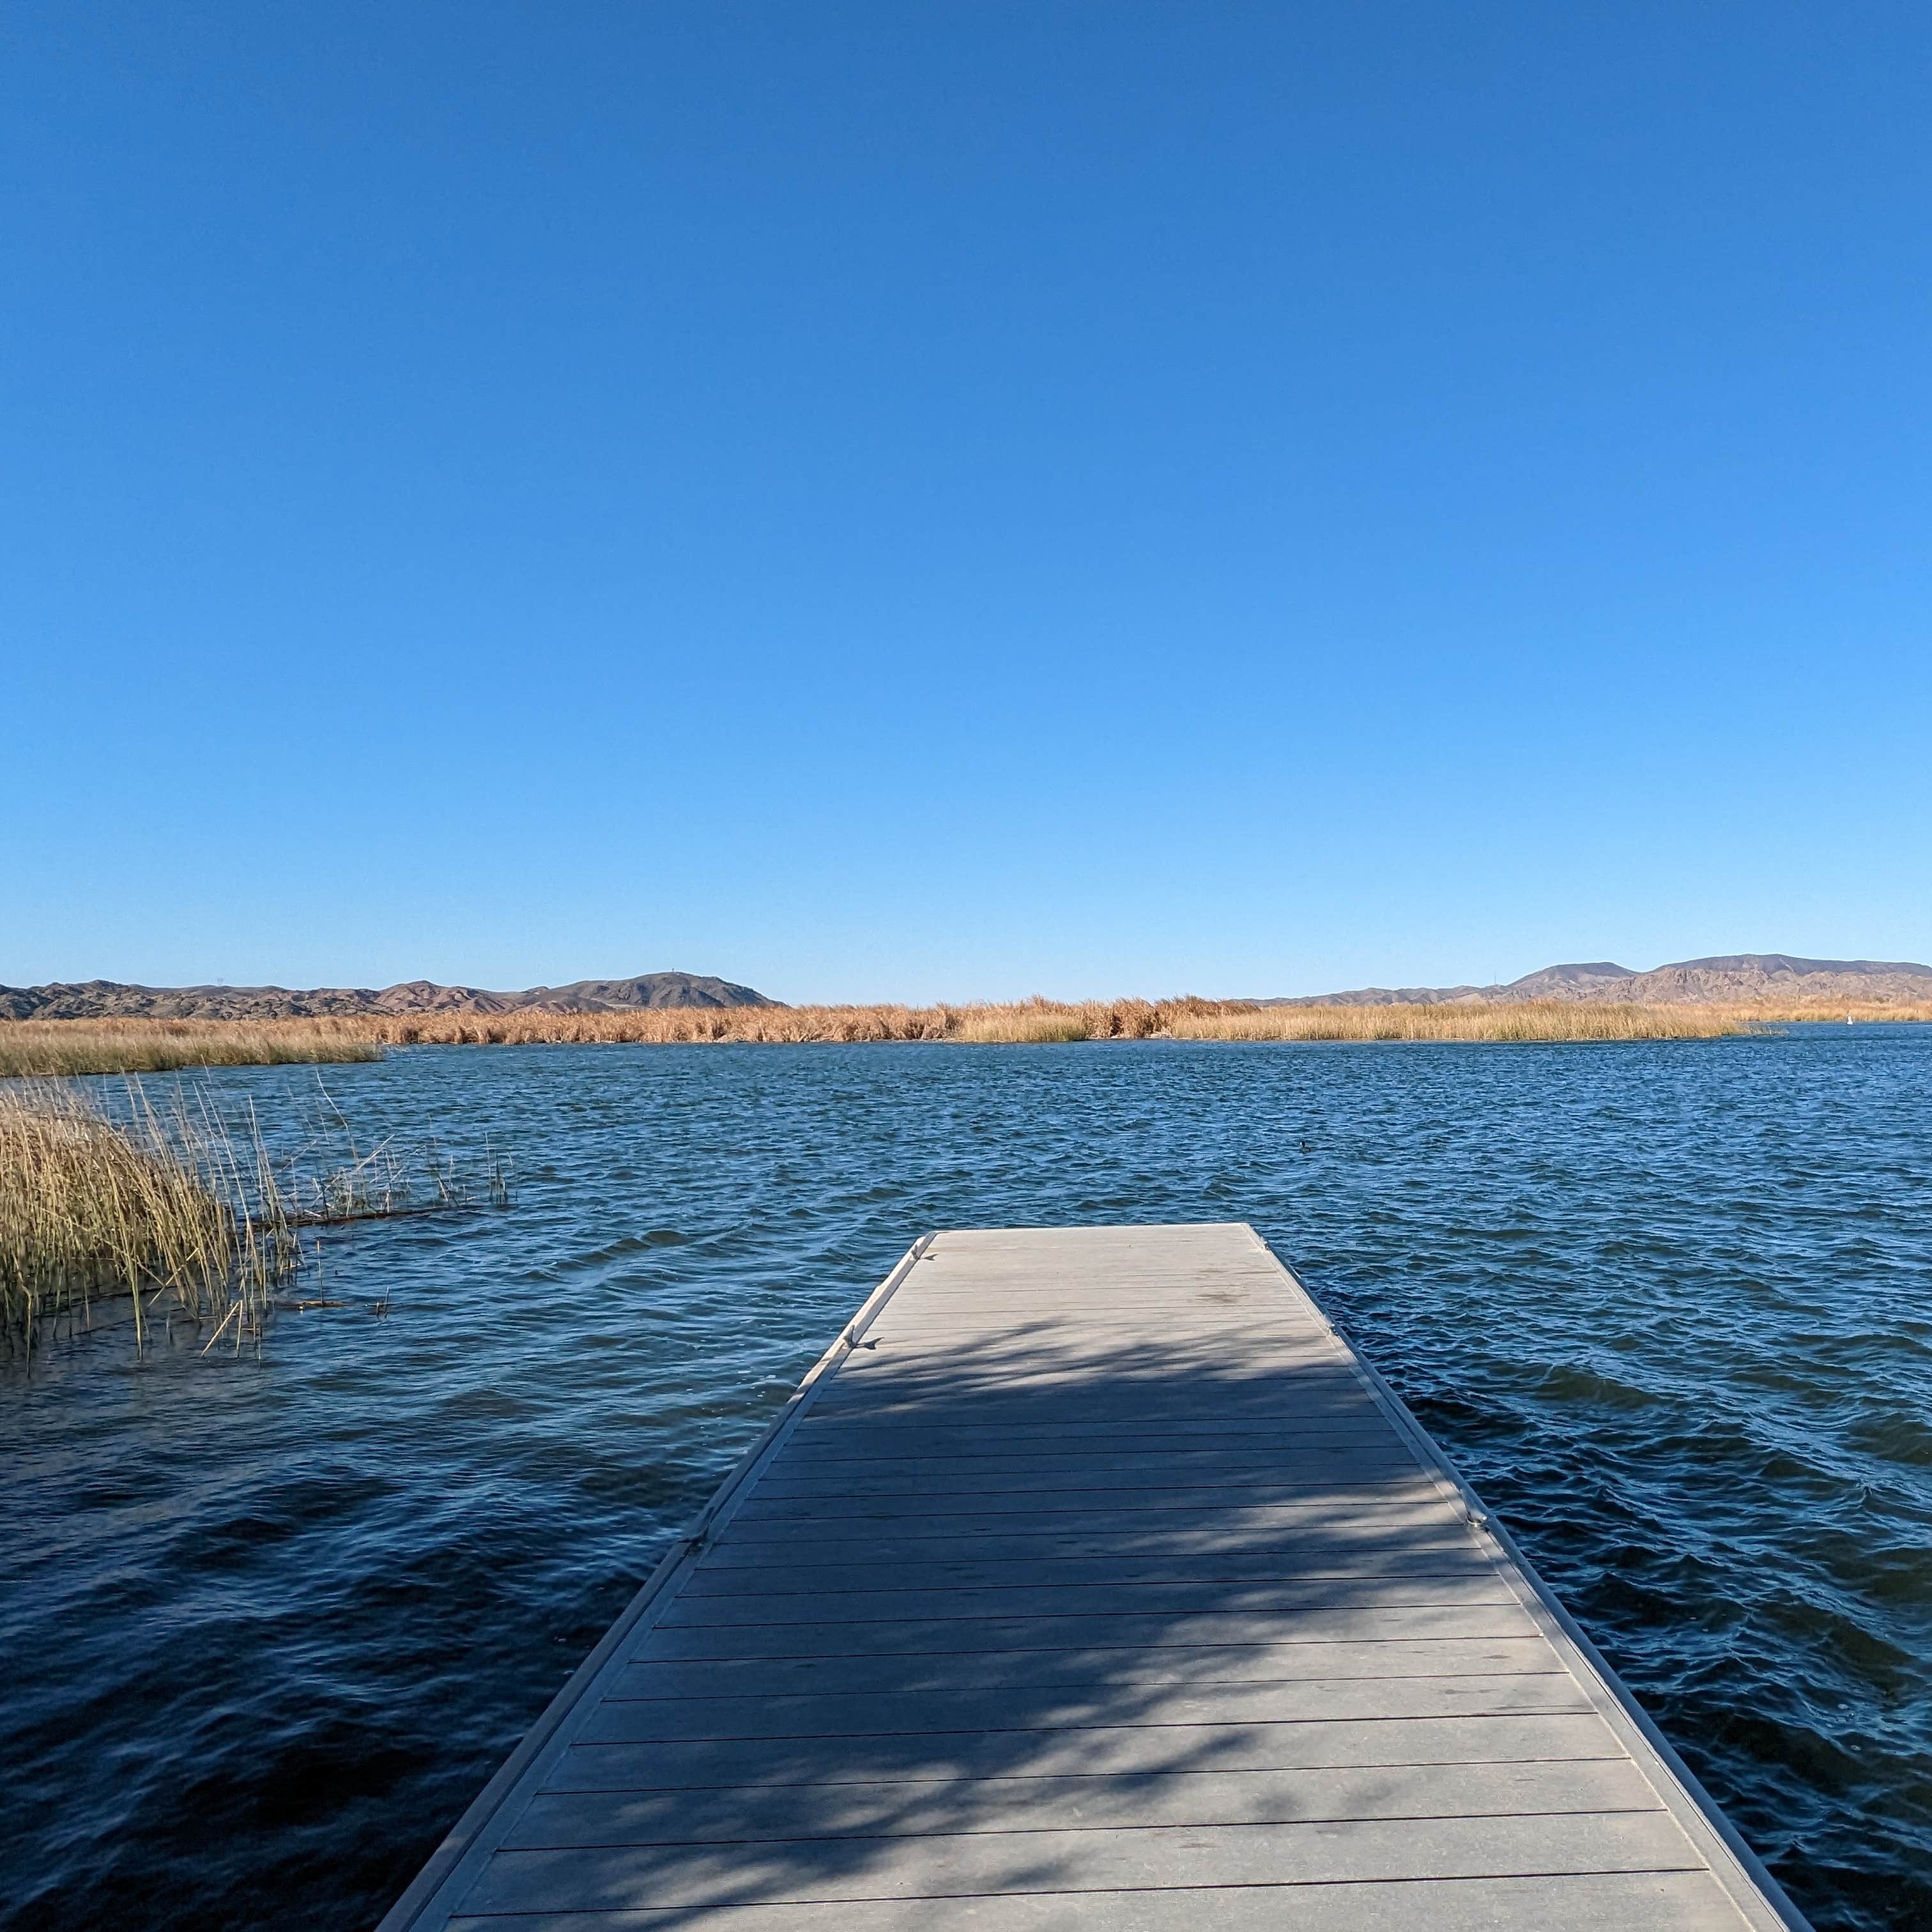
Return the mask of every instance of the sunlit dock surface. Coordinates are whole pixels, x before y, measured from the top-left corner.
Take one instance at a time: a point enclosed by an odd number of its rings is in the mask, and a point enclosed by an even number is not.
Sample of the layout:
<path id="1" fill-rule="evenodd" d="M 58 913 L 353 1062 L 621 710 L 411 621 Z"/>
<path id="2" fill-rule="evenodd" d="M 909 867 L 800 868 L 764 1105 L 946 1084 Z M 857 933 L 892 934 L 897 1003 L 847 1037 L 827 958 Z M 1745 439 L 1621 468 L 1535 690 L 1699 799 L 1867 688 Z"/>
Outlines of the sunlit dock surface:
<path id="1" fill-rule="evenodd" d="M 919 1242 L 868 1302 L 384 1922 L 382 1929 L 734 1928 L 748 1932 L 1117 1932 L 1644 1928 L 1802 1928 L 1798 1916 L 1404 1409 L 1247 1226 L 1224 1225 L 950 1232 Z"/>

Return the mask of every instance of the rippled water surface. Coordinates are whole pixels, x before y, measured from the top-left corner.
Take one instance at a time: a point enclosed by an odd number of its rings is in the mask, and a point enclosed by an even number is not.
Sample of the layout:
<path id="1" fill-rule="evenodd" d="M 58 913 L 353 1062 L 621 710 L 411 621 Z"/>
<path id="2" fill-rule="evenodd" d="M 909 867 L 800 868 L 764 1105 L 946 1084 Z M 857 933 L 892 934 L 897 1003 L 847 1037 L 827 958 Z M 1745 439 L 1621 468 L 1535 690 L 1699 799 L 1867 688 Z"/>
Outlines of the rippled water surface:
<path id="1" fill-rule="evenodd" d="M 376 1918 L 845 1316 L 916 1234 L 932 1227 L 1151 1220 L 1251 1220 L 1408 1398 L 1820 1928 L 1932 1926 L 1932 1030 L 1863 1028 L 1738 1042 L 1567 1047 L 1328 1046 L 418 1049 L 326 1076 L 336 1100 L 363 1127 L 512 1149 L 520 1179 L 511 1209 L 340 1230 L 324 1250 L 325 1292 L 350 1306 L 277 1317 L 260 1356 L 206 1358 L 182 1335 L 137 1362 L 124 1326 L 0 1366 L 8 1524 L 0 1535 L 1 1754 L 11 1790 L 1 1924 L 40 1928 L 356 1928 Z M 275 1069 L 209 1076 L 286 1116 L 309 1076 Z"/>

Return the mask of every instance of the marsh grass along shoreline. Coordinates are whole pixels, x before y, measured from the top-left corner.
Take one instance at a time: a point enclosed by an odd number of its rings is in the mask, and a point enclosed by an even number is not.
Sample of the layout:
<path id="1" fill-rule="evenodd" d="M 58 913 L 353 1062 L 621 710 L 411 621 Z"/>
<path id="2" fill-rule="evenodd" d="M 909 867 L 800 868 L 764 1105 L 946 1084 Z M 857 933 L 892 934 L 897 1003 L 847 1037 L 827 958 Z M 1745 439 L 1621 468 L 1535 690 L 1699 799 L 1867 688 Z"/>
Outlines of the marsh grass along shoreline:
<path id="1" fill-rule="evenodd" d="M 62 1084 L 28 1082 L 0 1090 L 0 1327 L 31 1347 L 42 1318 L 88 1310 L 95 1298 L 130 1296 L 137 1343 L 146 1324 L 144 1298 L 189 1319 L 217 1321 L 216 1335 L 258 1332 L 268 1292 L 301 1265 L 300 1237 L 258 1131 L 237 1139 L 200 1097 L 178 1089 L 170 1106 L 157 1107 L 135 1082 L 117 1118 L 93 1095 Z"/>
<path id="2" fill-rule="evenodd" d="M 167 1067 L 372 1060 L 390 1046 L 944 1042 L 993 1045 L 1162 1039 L 1226 1041 L 1562 1041 L 1709 1038 L 1736 1035 L 1784 1018 L 1827 1017 L 1748 1010 L 1568 1002 L 1426 1006 L 1274 1007 L 1202 1000 L 1056 1002 L 1039 999 L 1015 1004 L 920 1007 L 890 1005 L 664 1010 L 630 1013 L 532 1012 L 488 1016 L 463 1014 L 295 1022 L 34 1021 L 0 1024 L 0 1074 L 143 1071 Z"/>
<path id="3" fill-rule="evenodd" d="M 0 1020 L 0 1076 L 55 1078 L 106 1073 L 148 1073 L 200 1066 L 346 1063 L 376 1060 L 382 1052 L 380 1042 L 334 1022 L 310 1020 L 211 1021 L 117 1018 Z"/>
<path id="4" fill-rule="evenodd" d="M 486 1150 L 482 1190 L 435 1144 L 405 1148 L 386 1138 L 364 1149 L 322 1088 L 312 1132 L 294 1149 L 272 1154 L 251 1104 L 238 1120 L 225 1119 L 208 1089 L 179 1084 L 158 1105 L 135 1077 L 115 1096 L 62 1081 L 20 1081 L 0 1085 L 0 1335 L 32 1352 L 49 1318 L 90 1321 L 95 1299 L 128 1297 L 138 1347 L 155 1312 L 214 1328 L 208 1346 L 232 1332 L 234 1345 L 260 1336 L 274 1290 L 309 1265 L 304 1229 L 509 1201 L 508 1177 L 501 1159 Z"/>
<path id="5" fill-rule="evenodd" d="M 384 1025 L 380 1037 L 394 1044 L 746 1043 L 794 1044 L 932 1042 L 973 1045 L 1068 1043 L 1146 1040 L 1220 1041 L 1576 1040 L 1710 1037 L 1748 1031 L 1749 1023 L 1693 1007 L 1654 1009 L 1611 1003 L 1553 1002 L 1475 1006 L 1264 1007 L 1256 1003 L 1188 998 L 1055 1003 L 1042 998 L 1009 1004 L 920 1007 L 890 1005 L 658 1011 L 639 1014 L 527 1012 L 493 1018 L 442 1014 Z"/>
<path id="6" fill-rule="evenodd" d="M 1799 1000 L 1720 1004 L 1570 1000 L 1283 1006 L 1192 998 L 1062 1002 L 1039 999 L 1004 1004 L 698 1007 L 591 1012 L 530 1010 L 496 1015 L 458 1012 L 278 1020 L 0 1020 L 0 1076 L 48 1077 L 232 1065 L 348 1063 L 376 1059 L 391 1046 L 799 1044 L 932 1042 L 968 1045 L 1040 1044 L 1121 1040 L 1551 1043 L 1708 1039 L 1742 1036 L 1790 1022 L 1932 1021 L 1932 1004 Z"/>

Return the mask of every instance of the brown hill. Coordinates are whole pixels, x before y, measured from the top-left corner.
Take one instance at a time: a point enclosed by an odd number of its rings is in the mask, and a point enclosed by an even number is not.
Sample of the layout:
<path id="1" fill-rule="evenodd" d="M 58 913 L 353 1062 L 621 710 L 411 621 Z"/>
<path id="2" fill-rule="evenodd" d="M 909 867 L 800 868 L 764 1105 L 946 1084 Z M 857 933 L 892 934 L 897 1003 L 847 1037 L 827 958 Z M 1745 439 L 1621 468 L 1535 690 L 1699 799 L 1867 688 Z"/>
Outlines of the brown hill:
<path id="1" fill-rule="evenodd" d="M 752 988 L 709 976 L 664 971 L 625 979 L 588 980 L 506 993 L 416 980 L 380 989 L 250 988 L 215 986 L 154 988 L 99 980 L 19 988 L 0 987 L 0 1018 L 93 1018 L 130 1017 L 236 1019 L 470 1012 L 494 1015 L 522 1011 L 614 1012 L 644 1009 L 768 1006 L 778 1004 Z"/>
<path id="2" fill-rule="evenodd" d="M 1340 993 L 1263 1001 L 1264 1005 L 1365 1005 L 1464 1004 L 1558 1000 L 1613 1000 L 1650 1004 L 1732 1004 L 1765 1001 L 1932 1002 L 1932 967 L 1912 962 L 1810 959 L 1781 954 L 1713 956 L 1640 971 L 1606 962 L 1552 966 L 1508 983 L 1444 988 L 1361 988 Z"/>

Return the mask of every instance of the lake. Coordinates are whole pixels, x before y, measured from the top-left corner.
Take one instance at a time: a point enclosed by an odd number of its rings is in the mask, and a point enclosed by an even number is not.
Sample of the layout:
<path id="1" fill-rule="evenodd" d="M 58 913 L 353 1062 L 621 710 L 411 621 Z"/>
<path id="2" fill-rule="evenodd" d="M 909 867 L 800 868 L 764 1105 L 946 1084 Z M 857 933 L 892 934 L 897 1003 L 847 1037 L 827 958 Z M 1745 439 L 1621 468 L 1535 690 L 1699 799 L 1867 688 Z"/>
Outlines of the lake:
<path id="1" fill-rule="evenodd" d="M 1139 1220 L 1250 1220 L 1417 1411 L 1819 1928 L 1901 1928 L 1932 1924 L 1932 1028 L 1857 1027 L 1715 1042 L 1569 1046 L 1328 1045 L 418 1048 L 320 1076 L 359 1132 L 508 1151 L 517 1171 L 512 1206 L 332 1229 L 302 1292 L 346 1305 L 276 1316 L 258 1356 L 164 1337 L 140 1360 L 124 1323 L 0 1365 L 0 1433 L 11 1508 L 0 1548 L 1 1752 L 14 1790 L 2 1926 L 342 1928 L 376 1920 L 844 1318 L 916 1234 L 933 1227 Z M 278 1132 L 313 1107 L 314 1073 L 272 1068 L 205 1076 L 227 1104 L 251 1096 Z"/>

